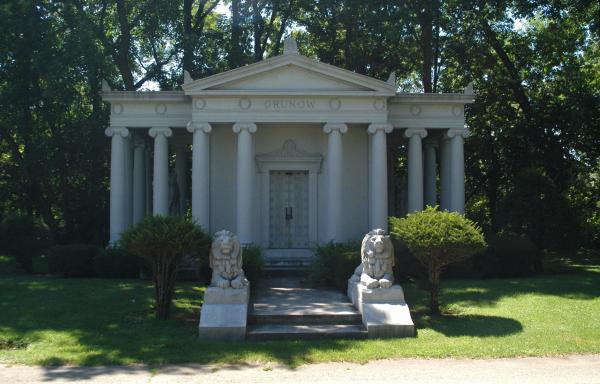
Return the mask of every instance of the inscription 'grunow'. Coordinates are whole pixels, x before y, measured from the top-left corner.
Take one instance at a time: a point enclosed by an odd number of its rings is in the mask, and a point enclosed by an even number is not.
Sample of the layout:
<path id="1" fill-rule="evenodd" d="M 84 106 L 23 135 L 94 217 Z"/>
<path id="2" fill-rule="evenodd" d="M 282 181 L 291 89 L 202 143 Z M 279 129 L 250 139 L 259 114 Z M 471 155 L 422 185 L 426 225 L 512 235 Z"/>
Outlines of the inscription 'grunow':
<path id="1" fill-rule="evenodd" d="M 301 100 L 289 99 L 284 99 L 282 100 L 266 100 L 264 104 L 266 109 L 275 110 L 282 110 L 305 109 L 315 109 L 315 102 L 311 100 L 307 100 L 299 99 Z"/>

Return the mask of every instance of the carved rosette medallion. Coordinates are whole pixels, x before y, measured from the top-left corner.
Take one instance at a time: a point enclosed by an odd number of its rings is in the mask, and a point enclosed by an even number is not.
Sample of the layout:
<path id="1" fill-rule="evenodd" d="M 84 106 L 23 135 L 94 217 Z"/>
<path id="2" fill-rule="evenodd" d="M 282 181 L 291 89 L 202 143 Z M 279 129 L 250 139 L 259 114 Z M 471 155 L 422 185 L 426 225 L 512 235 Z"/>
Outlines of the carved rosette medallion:
<path id="1" fill-rule="evenodd" d="M 167 109 L 167 108 L 166 104 L 162 103 L 155 105 L 155 112 L 160 115 L 164 115 L 166 113 Z"/>
<path id="2" fill-rule="evenodd" d="M 464 106 L 456 106 L 456 105 L 452 107 L 452 114 L 457 117 L 462 116 L 464 112 Z"/>
<path id="3" fill-rule="evenodd" d="M 203 98 L 196 98 L 194 102 L 194 108 L 197 112 L 198 111 L 205 109 L 206 105 L 206 100 Z"/>
<path id="4" fill-rule="evenodd" d="M 384 99 L 380 98 L 378 98 L 373 101 L 373 106 L 375 110 L 380 111 L 384 111 L 386 107 L 386 103 Z"/>
<path id="5" fill-rule="evenodd" d="M 331 98 L 329 101 L 329 106 L 330 110 L 335 111 L 336 111 L 340 110 L 341 106 L 341 100 L 338 98 Z"/>
<path id="6" fill-rule="evenodd" d="M 410 108 L 410 112 L 412 116 L 418 116 L 421 114 L 422 110 L 420 106 L 416 105 L 412 105 Z"/>
<path id="7" fill-rule="evenodd" d="M 244 97 L 240 99 L 238 104 L 239 104 L 240 109 L 245 110 L 249 110 L 252 104 L 252 103 L 250 99 L 246 97 Z"/>
<path id="8" fill-rule="evenodd" d="M 115 103 L 114 105 L 113 103 L 111 109 L 113 114 L 118 115 L 122 114 L 123 112 L 123 105 L 119 103 Z"/>

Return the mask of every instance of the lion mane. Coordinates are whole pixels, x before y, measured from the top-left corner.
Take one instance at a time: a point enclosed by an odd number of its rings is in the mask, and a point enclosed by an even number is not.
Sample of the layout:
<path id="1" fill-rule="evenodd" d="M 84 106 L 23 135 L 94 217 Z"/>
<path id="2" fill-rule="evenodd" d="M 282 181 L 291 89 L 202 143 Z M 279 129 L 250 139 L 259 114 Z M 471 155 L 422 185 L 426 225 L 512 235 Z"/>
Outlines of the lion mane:
<path id="1" fill-rule="evenodd" d="M 351 279 L 364 285 L 368 288 L 390 288 L 394 282 L 393 269 L 395 264 L 394 249 L 390 238 L 386 231 L 382 229 L 374 229 L 365 235 L 362 241 L 361 248 L 361 259 L 362 263 L 357 267 Z"/>
<path id="2" fill-rule="evenodd" d="M 222 288 L 232 288 L 239 289 L 249 285 L 249 283 L 245 276 L 242 266 L 242 248 L 236 235 L 230 231 L 225 230 L 221 230 L 214 235 L 209 257 L 209 264 L 212 269 L 212 273 L 211 286 Z"/>

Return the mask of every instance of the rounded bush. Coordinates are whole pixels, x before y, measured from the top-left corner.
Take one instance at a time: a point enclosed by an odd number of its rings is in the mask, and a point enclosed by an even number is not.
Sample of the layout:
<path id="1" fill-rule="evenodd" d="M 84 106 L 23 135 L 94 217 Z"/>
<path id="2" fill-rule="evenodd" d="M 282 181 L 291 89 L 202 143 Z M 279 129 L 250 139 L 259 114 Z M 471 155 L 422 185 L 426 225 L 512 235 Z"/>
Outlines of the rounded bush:
<path id="1" fill-rule="evenodd" d="M 93 262 L 95 274 L 99 277 L 110 278 L 134 278 L 139 277 L 140 273 L 139 257 L 138 256 L 119 247 L 107 247 L 109 248 L 102 249 L 95 255 Z"/>
<path id="2" fill-rule="evenodd" d="M 335 287 L 345 293 L 347 292 L 347 283 L 349 278 L 353 275 L 354 271 L 361 263 L 360 247 L 357 249 L 336 254 L 335 261 L 336 267 L 334 270 L 334 281 Z"/>
<path id="3" fill-rule="evenodd" d="M 495 267 L 492 272 L 494 276 L 503 277 L 522 277 L 534 275 L 535 269 L 535 264 L 538 259 L 538 247 L 526 236 L 508 232 L 493 236 L 489 240 L 489 247 L 487 252 L 493 258 Z"/>
<path id="4" fill-rule="evenodd" d="M 155 288 L 156 314 L 157 318 L 163 320 L 168 318 L 179 265 L 184 255 L 198 256 L 210 244 L 211 238 L 195 223 L 183 217 L 177 216 L 151 216 L 146 218 L 133 227 L 123 233 L 120 244 L 123 248 L 149 261 L 152 266 L 152 277 Z"/>
<path id="5" fill-rule="evenodd" d="M 48 253 L 48 266 L 51 273 L 64 277 L 89 277 L 94 276 L 94 258 L 101 248 L 95 245 L 83 244 L 70 244 L 68 245 L 59 245 L 51 247 Z"/>
<path id="6" fill-rule="evenodd" d="M 430 307 L 432 312 L 439 313 L 438 295 L 441 271 L 445 266 L 459 261 L 481 252 L 485 249 L 486 245 L 482 231 L 474 222 L 455 212 L 440 211 L 435 207 L 428 207 L 424 210 L 410 214 L 405 218 L 390 218 L 391 233 L 393 237 L 403 242 L 411 253 L 415 257 L 424 265 L 427 271 L 430 287 Z"/>

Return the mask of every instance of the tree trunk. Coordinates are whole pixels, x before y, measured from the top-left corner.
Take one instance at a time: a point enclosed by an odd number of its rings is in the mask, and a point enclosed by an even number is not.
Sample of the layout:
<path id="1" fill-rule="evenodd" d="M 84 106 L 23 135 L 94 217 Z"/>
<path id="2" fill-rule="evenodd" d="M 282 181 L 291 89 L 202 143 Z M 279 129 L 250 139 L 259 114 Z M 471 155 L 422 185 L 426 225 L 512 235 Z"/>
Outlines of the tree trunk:
<path id="1" fill-rule="evenodd" d="M 419 23 L 421 32 L 420 43 L 423 57 L 422 68 L 422 76 L 423 88 L 425 93 L 432 93 L 432 78 L 433 56 L 433 5 L 431 1 L 426 0 L 421 3 L 422 8 L 419 17 Z"/>
<path id="2" fill-rule="evenodd" d="M 430 289 L 430 310 L 432 314 L 436 315 L 440 313 L 439 298 L 440 277 L 441 269 L 439 266 L 434 263 L 428 264 L 429 291 Z"/>
<path id="3" fill-rule="evenodd" d="M 244 64 L 243 51 L 241 45 L 242 36 L 241 17 L 241 0 L 232 0 L 231 5 L 232 18 L 231 33 L 231 42 L 230 53 L 228 59 L 230 68 L 236 68 L 241 66 Z"/>
<path id="4" fill-rule="evenodd" d="M 184 0 L 183 5 L 183 56 L 182 61 L 183 69 L 189 72 L 193 77 L 193 54 L 194 40 L 192 34 L 192 10 L 193 0 Z"/>

